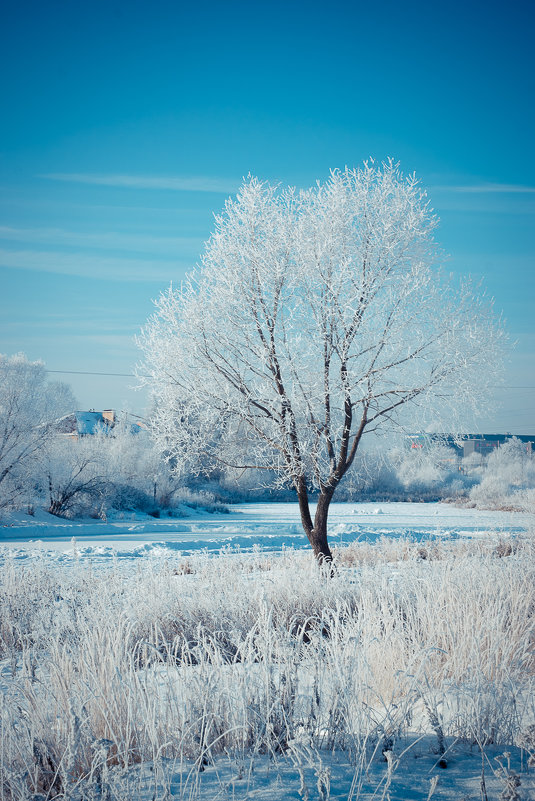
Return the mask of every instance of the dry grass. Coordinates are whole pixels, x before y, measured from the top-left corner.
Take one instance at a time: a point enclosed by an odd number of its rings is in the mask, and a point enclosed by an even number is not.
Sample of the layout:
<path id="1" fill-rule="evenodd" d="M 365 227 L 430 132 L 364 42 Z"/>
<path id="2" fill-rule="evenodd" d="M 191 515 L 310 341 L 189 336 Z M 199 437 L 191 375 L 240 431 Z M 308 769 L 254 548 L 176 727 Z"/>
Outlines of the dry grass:
<path id="1" fill-rule="evenodd" d="M 411 729 L 434 732 L 442 752 L 447 738 L 458 737 L 476 743 L 527 744 L 534 719 L 535 547 L 531 536 L 513 541 L 425 542 L 385 539 L 374 545 L 358 543 L 336 552 L 338 574 L 333 580 L 320 576 L 309 554 L 288 552 L 278 555 L 204 557 L 127 577 L 117 569 L 96 574 L 81 567 L 65 573 L 45 568 L 6 568 L 0 586 L 0 652 L 5 691 L 1 696 L 0 799 L 8 801 L 81 797 L 82 790 L 103 793 L 109 779 L 136 763 L 150 761 L 154 768 L 154 788 L 164 783 L 166 759 L 187 767 L 183 797 L 192 797 L 203 766 L 221 753 L 243 766 L 257 754 L 270 754 L 275 763 L 282 754 L 298 760 L 303 737 L 315 754 L 326 748 L 343 751 L 355 764 Z"/>

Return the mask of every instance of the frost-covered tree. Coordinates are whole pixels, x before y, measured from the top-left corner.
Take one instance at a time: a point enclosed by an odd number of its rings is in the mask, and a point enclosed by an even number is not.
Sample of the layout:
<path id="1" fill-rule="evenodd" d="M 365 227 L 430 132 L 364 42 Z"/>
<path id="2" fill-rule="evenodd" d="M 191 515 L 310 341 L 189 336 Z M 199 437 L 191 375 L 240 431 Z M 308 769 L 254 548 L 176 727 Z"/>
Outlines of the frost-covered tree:
<path id="1" fill-rule="evenodd" d="M 113 435 L 106 438 L 101 453 L 105 463 L 110 485 L 114 487 L 114 503 L 119 505 L 137 502 L 135 496 L 138 493 L 137 503 L 143 504 L 141 496 L 145 496 L 145 506 L 148 502 L 153 508 L 170 506 L 179 487 L 178 479 L 146 430 L 133 426 L 126 417 L 113 428 Z"/>
<path id="2" fill-rule="evenodd" d="M 93 434 L 74 439 L 59 433 L 50 436 L 39 453 L 36 483 L 39 495 L 45 500 L 47 511 L 58 516 L 95 515 L 105 516 L 109 508 L 150 510 L 171 505 L 173 498 L 179 487 L 178 479 L 155 446 L 147 431 L 138 430 L 125 417 L 111 428 L 103 426 Z"/>
<path id="3" fill-rule="evenodd" d="M 78 512 L 94 512 L 99 510 L 99 501 L 104 498 L 108 485 L 108 477 L 105 472 L 105 448 L 107 444 L 105 434 L 98 434 L 74 440 L 61 434 L 56 434 L 48 438 L 39 455 L 39 487 L 41 494 L 46 500 L 47 511 L 58 516 L 66 516 Z"/>
<path id="4" fill-rule="evenodd" d="M 62 383 L 48 381 L 46 371 L 42 362 L 30 362 L 24 354 L 18 354 L 11 357 L 0 355 L 0 507 L 16 505 L 21 496 L 28 493 L 29 486 L 34 479 L 37 464 L 36 457 L 53 432 L 53 423 L 58 417 L 75 408 L 76 402 L 69 387 Z"/>
<path id="5" fill-rule="evenodd" d="M 489 455 L 483 468 L 481 482 L 470 491 L 470 498 L 479 508 L 517 508 L 531 511 L 535 511 L 535 460 L 530 447 L 517 438 L 512 437 Z"/>
<path id="6" fill-rule="evenodd" d="M 336 488 L 351 467 L 363 437 L 378 430 L 406 424 L 423 430 L 430 423 L 444 431 L 445 418 L 477 407 L 494 375 L 502 333 L 487 304 L 466 283 L 457 288 L 435 270 L 438 255 L 433 236 L 436 221 L 414 176 L 404 177 L 393 162 L 378 168 L 369 163 L 357 170 L 333 171 L 328 181 L 305 191 L 275 187 L 252 178 L 246 181 L 235 199 L 228 199 L 197 270 L 180 289 L 162 294 L 139 342 L 144 351 L 143 372 L 148 375 L 155 403 L 153 430 L 161 448 L 183 468 L 191 469 L 194 460 L 262 470 L 280 484 L 296 489 L 303 527 L 318 559 L 332 559 L 327 538 L 327 513 Z M 308 502 L 311 487 L 319 491 L 314 515 Z"/>
<path id="7" fill-rule="evenodd" d="M 425 492 L 433 489 L 437 491 L 441 489 L 447 492 L 447 488 L 453 478 L 460 479 L 457 457 L 454 450 L 441 442 L 437 441 L 423 448 L 411 449 L 406 448 L 394 449 L 389 455 L 391 464 L 401 485 L 407 489 Z"/>

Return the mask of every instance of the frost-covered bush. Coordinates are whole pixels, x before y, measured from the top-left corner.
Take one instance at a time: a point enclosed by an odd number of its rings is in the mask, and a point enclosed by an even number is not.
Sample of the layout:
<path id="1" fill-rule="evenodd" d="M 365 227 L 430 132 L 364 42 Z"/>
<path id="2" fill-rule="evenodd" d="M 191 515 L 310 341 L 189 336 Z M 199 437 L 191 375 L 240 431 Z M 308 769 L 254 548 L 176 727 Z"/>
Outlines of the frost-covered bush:
<path id="1" fill-rule="evenodd" d="M 131 425 L 126 418 L 117 424 L 110 435 L 102 443 L 102 457 L 104 471 L 108 477 L 109 491 L 107 498 L 108 505 L 117 508 L 137 508 L 146 511 L 149 506 L 153 508 L 168 507 L 174 505 L 174 496 L 181 484 L 173 474 L 170 465 L 155 448 L 152 439 L 147 431 Z"/>
<path id="2" fill-rule="evenodd" d="M 509 508 L 535 511 L 535 459 L 528 446 L 517 438 L 513 437 L 490 454 L 483 469 L 481 482 L 470 491 L 470 499 L 477 507 L 498 509 L 503 508 Z"/>
<path id="3" fill-rule="evenodd" d="M 155 509 L 154 499 L 145 492 L 130 483 L 121 483 L 117 481 L 110 481 L 106 488 L 105 501 L 106 511 L 112 508 L 118 511 L 137 510 L 144 512 Z"/>
<path id="4" fill-rule="evenodd" d="M 39 459 L 40 466 L 38 487 L 45 502 L 45 508 L 52 514 L 59 516 L 72 516 L 96 513 L 102 509 L 107 487 L 106 475 L 102 457 L 101 436 L 87 437 L 76 440 L 56 434 L 45 445 Z"/>
<path id="5" fill-rule="evenodd" d="M 61 383 L 48 381 L 43 362 L 30 362 L 23 353 L 8 357 L 0 354 L 0 508 L 16 508 L 31 501 L 34 483 L 38 472 L 38 456 L 53 433 L 53 420 L 75 407 L 76 402 L 68 386 Z"/>
<path id="6" fill-rule="evenodd" d="M 395 476 L 410 500 L 437 500 L 443 498 L 455 497 L 465 494 L 473 483 L 473 479 L 459 471 L 459 461 L 457 455 L 453 449 L 441 443 L 437 443 L 421 448 L 393 448 L 388 456 Z"/>
<path id="7" fill-rule="evenodd" d="M 180 485 L 167 463 L 155 449 L 148 433 L 124 420 L 112 427 L 104 427 L 93 434 L 75 438 L 52 431 L 34 460 L 33 481 L 27 488 L 49 512 L 61 516 L 73 517 L 82 515 L 103 516 L 111 509 L 151 512 L 161 508 L 171 507 L 178 501 L 175 497 Z"/>
<path id="8" fill-rule="evenodd" d="M 340 487 L 338 496 L 340 501 L 351 501 L 366 500 L 371 498 L 396 501 L 405 499 L 405 489 L 399 481 L 391 462 L 389 450 L 385 447 L 384 449 L 376 449 L 364 450 L 356 457 L 354 467 Z"/>
<path id="9" fill-rule="evenodd" d="M 392 447 L 390 442 L 384 442 L 380 448 L 365 450 L 357 454 L 352 468 L 338 488 L 337 497 L 338 502 L 350 502 L 371 500 L 394 501 L 432 501 L 466 494 L 474 479 L 459 472 L 455 451 L 444 446 L 436 446 L 423 450 L 411 450 L 404 446 Z M 237 502 L 251 500 L 295 500 L 295 494 L 289 489 L 269 490 L 269 480 L 262 482 L 263 475 L 257 476 L 258 471 L 228 471 L 219 481 L 218 487 L 225 500 Z"/>
<path id="10" fill-rule="evenodd" d="M 174 503 L 187 506 L 194 508 L 202 508 L 209 511 L 227 512 L 228 510 L 222 501 L 220 493 L 213 490 L 216 488 L 190 487 L 179 487 L 174 494 Z"/>

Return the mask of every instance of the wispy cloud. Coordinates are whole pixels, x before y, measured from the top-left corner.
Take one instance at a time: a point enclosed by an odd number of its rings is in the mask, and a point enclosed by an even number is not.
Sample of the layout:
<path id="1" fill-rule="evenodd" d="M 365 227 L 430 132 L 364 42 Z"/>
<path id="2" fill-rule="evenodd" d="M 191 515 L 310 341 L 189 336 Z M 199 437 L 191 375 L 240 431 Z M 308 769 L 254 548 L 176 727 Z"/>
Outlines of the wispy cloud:
<path id="1" fill-rule="evenodd" d="M 452 265 L 461 272 L 476 275 L 487 275 L 492 272 L 514 276 L 517 281 L 529 279 L 533 282 L 533 270 L 534 262 L 533 257 L 530 253 L 523 254 L 499 253 L 495 252 L 465 253 L 458 251 L 448 259 L 448 264 Z"/>
<path id="2" fill-rule="evenodd" d="M 440 191 L 466 193 L 489 194 L 535 194 L 535 187 L 515 184 L 487 183 L 481 183 L 479 184 L 455 185 L 440 185 L 432 187 L 433 191 Z"/>
<path id="3" fill-rule="evenodd" d="M 154 281 L 168 282 L 172 280 L 179 280 L 185 273 L 187 266 L 179 262 L 157 259 L 152 260 L 102 256 L 89 254 L 25 250 L 11 250 L 0 249 L 0 267 L 88 277 L 105 280 Z"/>
<path id="4" fill-rule="evenodd" d="M 167 190 L 193 192 L 211 192 L 229 194 L 235 192 L 240 182 L 233 180 L 214 177 L 202 176 L 193 177 L 175 176 L 153 176 L 113 174 L 61 173 L 51 173 L 38 176 L 50 180 L 126 188 Z"/>
<path id="5" fill-rule="evenodd" d="M 78 306 L 70 316 L 61 321 L 51 318 L 45 313 L 38 316 L 34 314 L 32 319 L 3 319 L 0 325 L 1 334 L 9 333 L 18 334 L 22 331 L 26 334 L 30 334 L 35 331 L 40 332 L 56 332 L 61 335 L 68 331 L 70 337 L 73 331 L 83 332 L 79 335 L 87 336 L 93 333 L 106 336 L 111 335 L 120 335 L 131 338 L 138 332 L 139 326 L 135 322 L 117 324 L 109 315 L 96 320 L 81 314 L 81 310 Z"/>
<path id="6" fill-rule="evenodd" d="M 8 226 L 0 226 L 0 238 L 9 241 L 46 245 L 76 247 L 84 247 L 109 250 L 127 250 L 163 254 L 168 256 L 185 252 L 199 254 L 202 248 L 202 239 L 192 237 L 171 237 L 112 232 L 77 232 L 54 228 L 19 228 Z"/>

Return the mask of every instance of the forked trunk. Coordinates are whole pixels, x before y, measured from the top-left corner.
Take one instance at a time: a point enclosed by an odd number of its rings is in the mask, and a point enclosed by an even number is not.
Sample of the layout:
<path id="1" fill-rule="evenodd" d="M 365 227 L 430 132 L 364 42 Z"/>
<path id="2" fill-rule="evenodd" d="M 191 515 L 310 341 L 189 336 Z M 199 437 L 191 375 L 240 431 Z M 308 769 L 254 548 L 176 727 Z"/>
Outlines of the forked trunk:
<path id="1" fill-rule="evenodd" d="M 332 554 L 328 544 L 327 531 L 327 522 L 329 506 L 332 498 L 333 492 L 321 492 L 318 498 L 316 511 L 313 522 L 310 512 L 308 494 L 305 483 L 303 480 L 299 485 L 297 491 L 302 524 L 305 532 L 309 540 L 316 558 L 320 564 L 328 563 L 332 562 Z"/>
<path id="2" fill-rule="evenodd" d="M 327 531 L 327 523 L 329 507 L 332 497 L 332 492 L 326 494 L 322 491 L 318 498 L 316 512 L 314 518 L 314 525 L 309 538 L 316 557 L 320 563 L 332 562 L 332 554 L 328 544 Z"/>

